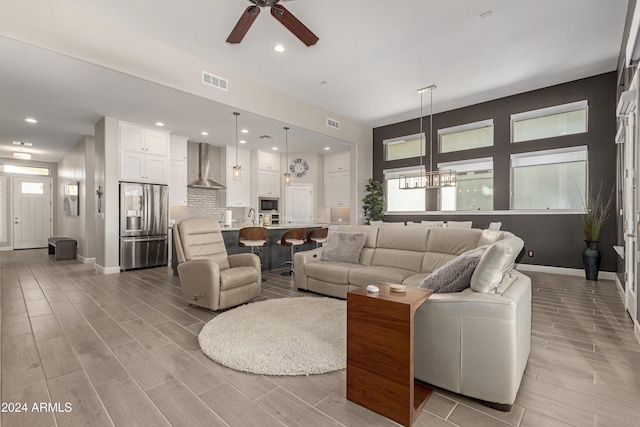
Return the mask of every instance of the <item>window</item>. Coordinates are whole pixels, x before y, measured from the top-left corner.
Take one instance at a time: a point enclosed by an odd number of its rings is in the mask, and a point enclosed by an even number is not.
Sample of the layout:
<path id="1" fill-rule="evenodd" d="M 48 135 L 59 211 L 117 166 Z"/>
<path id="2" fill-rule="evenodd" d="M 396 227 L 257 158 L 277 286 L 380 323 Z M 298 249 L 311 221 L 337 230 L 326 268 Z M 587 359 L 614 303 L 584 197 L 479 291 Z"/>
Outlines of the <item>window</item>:
<path id="1" fill-rule="evenodd" d="M 421 212 L 425 211 L 426 202 L 425 197 L 425 188 L 411 189 L 400 189 L 400 176 L 414 173 L 418 175 L 421 171 L 420 167 L 413 167 L 409 168 L 403 168 L 388 170 L 384 170 L 385 182 L 386 212 Z M 424 167 L 421 169 L 424 171 Z"/>
<path id="2" fill-rule="evenodd" d="M 22 182 L 21 185 L 21 193 L 24 194 L 36 194 L 40 195 L 44 194 L 44 184 L 39 182 Z"/>
<path id="3" fill-rule="evenodd" d="M 7 181 L 6 176 L 0 176 L 0 242 L 4 243 L 8 241 L 7 228 L 7 204 L 8 206 L 7 197 L 6 183 Z"/>
<path id="4" fill-rule="evenodd" d="M 462 125 L 438 130 L 439 146 L 440 153 L 444 153 L 471 149 L 490 146 L 494 145 L 493 119 L 472 123 Z"/>
<path id="5" fill-rule="evenodd" d="M 0 172 L 12 173 L 30 175 L 38 175 L 49 176 L 49 172 L 50 172 L 48 168 L 36 167 L 23 166 L 9 165 L 0 165 Z"/>
<path id="6" fill-rule="evenodd" d="M 511 116 L 512 129 L 512 142 L 516 143 L 520 142 L 587 132 L 587 110 L 588 104 L 586 100 L 572 103 L 536 110 L 515 114 Z"/>
<path id="7" fill-rule="evenodd" d="M 450 162 L 438 164 L 439 170 L 454 169 L 457 173 L 457 183 L 456 187 L 449 187 L 440 189 L 440 211 L 489 211 L 493 210 L 493 159 L 489 157 L 485 158 L 454 162 Z"/>
<path id="8" fill-rule="evenodd" d="M 583 210 L 586 197 L 587 169 L 587 160 L 588 156 L 587 145 L 567 148 L 515 154 L 511 155 L 512 181 L 512 209 L 517 210 Z"/>
<path id="9" fill-rule="evenodd" d="M 425 147 L 424 134 L 416 134 L 392 139 L 382 141 L 383 142 L 385 153 L 385 161 L 397 160 L 400 159 L 421 157 L 425 152 Z"/>

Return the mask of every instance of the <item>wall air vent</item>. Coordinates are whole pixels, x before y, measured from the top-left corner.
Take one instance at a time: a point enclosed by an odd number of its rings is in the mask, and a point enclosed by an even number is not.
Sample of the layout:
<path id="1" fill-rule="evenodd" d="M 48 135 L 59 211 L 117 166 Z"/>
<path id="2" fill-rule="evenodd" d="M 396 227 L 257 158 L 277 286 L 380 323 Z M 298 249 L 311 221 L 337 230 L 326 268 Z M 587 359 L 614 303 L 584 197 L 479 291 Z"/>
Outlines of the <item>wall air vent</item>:
<path id="1" fill-rule="evenodd" d="M 329 118 L 327 118 L 327 126 L 336 129 L 340 129 L 340 122 L 336 120 Z"/>
<path id="2" fill-rule="evenodd" d="M 228 91 L 228 80 L 224 79 L 220 77 L 204 71 L 202 71 L 202 81 L 204 84 L 212 86 L 223 90 Z"/>

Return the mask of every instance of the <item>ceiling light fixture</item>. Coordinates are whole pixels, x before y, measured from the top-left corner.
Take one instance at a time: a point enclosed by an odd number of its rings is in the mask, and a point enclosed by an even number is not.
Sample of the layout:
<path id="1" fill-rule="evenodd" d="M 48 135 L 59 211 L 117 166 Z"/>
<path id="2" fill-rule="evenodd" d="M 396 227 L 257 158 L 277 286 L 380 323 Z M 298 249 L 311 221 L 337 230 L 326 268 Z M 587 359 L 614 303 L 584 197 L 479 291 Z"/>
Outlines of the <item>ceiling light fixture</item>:
<path id="1" fill-rule="evenodd" d="M 248 134 L 249 132 L 250 131 L 246 129 L 242 129 L 240 132 L 244 134 Z"/>
<path id="2" fill-rule="evenodd" d="M 400 189 L 417 189 L 422 188 L 427 189 L 431 188 L 456 187 L 456 172 L 453 170 L 433 170 L 433 92 L 436 88 L 435 84 L 417 90 L 420 95 L 420 172 L 416 174 L 401 175 L 399 181 Z M 428 91 L 430 94 L 430 110 L 429 114 L 430 118 L 429 135 L 429 171 L 425 173 L 423 163 L 423 154 L 422 150 L 424 145 L 425 137 L 423 130 L 423 94 Z"/>
<path id="3" fill-rule="evenodd" d="M 156 122 L 155 125 L 159 127 L 163 127 L 166 125 L 162 122 Z"/>
<path id="4" fill-rule="evenodd" d="M 278 53 L 282 53 L 285 52 L 286 48 L 282 45 L 280 44 L 273 46 L 273 50 Z"/>
<path id="5" fill-rule="evenodd" d="M 324 150 L 328 150 L 327 151 L 331 149 L 330 147 L 324 147 Z"/>
<path id="6" fill-rule="evenodd" d="M 236 181 L 241 181 L 241 165 L 239 165 L 238 160 L 238 116 L 241 114 L 238 112 L 233 112 L 233 113 L 235 117 L 235 130 L 236 134 L 235 141 L 235 150 L 236 164 L 233 168 L 233 180 Z"/>
<path id="7" fill-rule="evenodd" d="M 203 136 L 207 136 L 209 135 L 208 132 L 204 131 L 202 131 L 201 134 Z"/>
<path id="8" fill-rule="evenodd" d="M 25 146 L 30 147 L 32 146 L 32 143 L 30 142 L 17 141 L 13 141 L 13 145 Z"/>
<path id="9" fill-rule="evenodd" d="M 25 120 L 26 122 L 34 124 L 38 122 L 37 121 L 36 119 L 31 117 L 29 117 L 25 118 Z"/>
<path id="10" fill-rule="evenodd" d="M 246 144 L 246 140 L 240 140 L 239 143 L 242 144 Z"/>
<path id="11" fill-rule="evenodd" d="M 14 152 L 13 154 L 13 158 L 25 160 L 30 160 L 31 158 L 31 154 L 23 152 Z"/>
<path id="12" fill-rule="evenodd" d="M 289 166 L 288 145 L 288 131 L 290 128 L 285 126 L 284 128 L 285 132 L 285 142 L 287 171 L 284 175 L 285 179 L 285 185 L 289 185 L 290 184 L 291 174 L 289 171 Z"/>
<path id="13" fill-rule="evenodd" d="M 272 147 L 273 152 L 274 151 L 278 151 L 278 147 L 274 147 L 276 146 Z"/>

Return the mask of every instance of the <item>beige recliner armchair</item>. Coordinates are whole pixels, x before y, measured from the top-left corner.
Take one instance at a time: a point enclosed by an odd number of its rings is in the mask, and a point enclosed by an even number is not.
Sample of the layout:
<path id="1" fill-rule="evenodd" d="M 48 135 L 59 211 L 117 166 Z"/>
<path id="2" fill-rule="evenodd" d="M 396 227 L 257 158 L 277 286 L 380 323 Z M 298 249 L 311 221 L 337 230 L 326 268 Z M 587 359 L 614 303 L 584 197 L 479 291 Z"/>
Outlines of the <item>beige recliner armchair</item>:
<path id="1" fill-rule="evenodd" d="M 219 223 L 211 219 L 186 219 L 175 225 L 173 234 L 178 262 L 178 271 L 184 300 L 189 303 L 216 311 L 245 303 L 260 295 L 261 285 L 261 274 L 260 259 L 257 255 L 248 253 L 228 255 L 225 246 Z"/>

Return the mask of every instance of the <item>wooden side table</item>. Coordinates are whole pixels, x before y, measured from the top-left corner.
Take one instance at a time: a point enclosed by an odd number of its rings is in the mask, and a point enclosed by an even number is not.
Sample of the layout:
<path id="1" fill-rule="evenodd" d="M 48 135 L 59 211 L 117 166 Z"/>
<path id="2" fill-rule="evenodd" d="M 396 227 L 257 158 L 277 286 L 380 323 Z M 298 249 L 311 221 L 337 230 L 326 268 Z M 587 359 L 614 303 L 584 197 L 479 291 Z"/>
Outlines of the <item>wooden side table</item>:
<path id="1" fill-rule="evenodd" d="M 380 289 L 379 293 L 368 293 L 365 286 L 347 293 L 347 399 L 406 426 L 411 426 L 432 392 L 430 389 L 414 382 L 414 316 L 417 309 L 432 295 L 432 291 L 410 287 L 403 293 L 390 292 L 390 284 L 382 283 L 373 283 Z"/>

